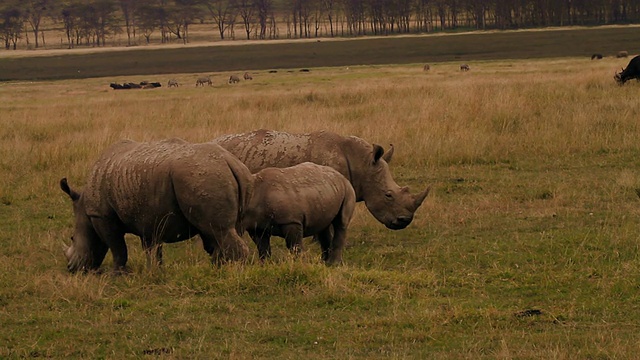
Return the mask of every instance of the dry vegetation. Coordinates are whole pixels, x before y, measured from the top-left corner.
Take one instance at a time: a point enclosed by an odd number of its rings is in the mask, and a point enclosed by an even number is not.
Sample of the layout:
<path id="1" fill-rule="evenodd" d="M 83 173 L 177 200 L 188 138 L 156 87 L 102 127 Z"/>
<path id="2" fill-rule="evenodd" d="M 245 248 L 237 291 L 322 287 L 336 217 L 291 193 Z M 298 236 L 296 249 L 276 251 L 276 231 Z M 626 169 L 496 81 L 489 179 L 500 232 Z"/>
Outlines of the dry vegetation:
<path id="1" fill-rule="evenodd" d="M 228 73 L 213 73 L 214 87 L 194 88 L 198 74 L 175 74 L 181 88 L 114 91 L 107 87 L 112 78 L 0 84 L 0 328 L 0 358 L 40 357 L 105 358 L 145 357 L 180 358 L 505 358 L 631 358 L 638 347 L 639 212 L 636 190 L 639 186 L 638 83 L 617 87 L 611 76 L 625 61 L 610 58 L 600 61 L 564 59 L 474 62 L 469 73 L 459 72 L 459 63 L 432 64 L 430 73 L 422 73 L 422 64 L 340 68 L 315 68 L 310 72 L 254 72 L 254 81 L 227 86 Z M 73 184 L 83 184 L 89 168 L 99 152 L 117 139 L 154 140 L 177 136 L 195 142 L 258 127 L 301 132 L 324 129 L 359 136 L 376 143 L 397 145 L 392 168 L 398 183 L 417 189 L 432 183 L 433 191 L 408 229 L 395 232 L 383 228 L 359 205 L 342 267 L 326 268 L 320 263 L 315 243 L 302 259 L 289 259 L 282 241 L 275 241 L 275 261 L 263 265 L 256 261 L 214 268 L 195 240 L 165 247 L 166 267 L 149 273 L 137 238 L 129 238 L 131 275 L 120 277 L 66 274 L 60 243 L 72 234 L 71 204 L 58 187 L 59 178 L 68 177 Z M 128 77 L 127 81 L 167 81 L 171 76 Z"/>

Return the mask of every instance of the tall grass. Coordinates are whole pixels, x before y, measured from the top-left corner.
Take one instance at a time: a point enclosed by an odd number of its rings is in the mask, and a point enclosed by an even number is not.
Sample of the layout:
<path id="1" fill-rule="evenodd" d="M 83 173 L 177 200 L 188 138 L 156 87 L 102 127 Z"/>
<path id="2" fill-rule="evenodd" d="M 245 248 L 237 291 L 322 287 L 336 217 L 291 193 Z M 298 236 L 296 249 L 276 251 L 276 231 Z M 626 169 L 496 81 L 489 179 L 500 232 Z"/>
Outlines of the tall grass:
<path id="1" fill-rule="evenodd" d="M 112 78 L 1 84 L 0 89 L 0 323 L 0 358 L 40 357 L 111 358 L 158 356 L 166 358 L 516 358 L 631 358 L 638 347 L 639 214 L 637 204 L 639 139 L 637 85 L 615 86 L 612 75 L 620 60 L 591 61 L 582 59 L 494 61 L 472 63 L 470 73 L 459 72 L 457 63 L 434 64 L 430 73 L 421 72 L 422 65 L 315 68 L 309 73 L 254 73 L 254 80 L 227 86 L 228 73 L 214 73 L 214 87 L 194 88 L 198 74 L 175 74 L 183 87 L 172 89 L 114 91 L 107 87 Z M 360 137 L 387 147 L 392 142 L 397 149 L 391 166 L 397 182 L 416 190 L 430 184 L 434 189 L 408 229 L 393 232 L 382 227 L 359 205 L 350 232 L 344 267 L 326 268 L 319 260 L 319 246 L 310 242 L 302 259 L 291 259 L 280 239 L 274 239 L 274 259 L 262 265 L 255 257 L 255 249 L 248 263 L 212 267 L 197 240 L 166 246 L 163 269 L 148 270 L 138 240 L 129 236 L 131 275 L 67 275 L 60 243 L 72 233 L 71 201 L 58 189 L 59 178 L 68 177 L 73 185 L 82 186 L 92 163 L 105 147 L 123 137 L 143 141 L 175 137 L 202 143 L 222 134 L 250 131 L 259 127 L 298 132 L 327 130 Z M 144 78 L 166 83 L 166 75 Z"/>

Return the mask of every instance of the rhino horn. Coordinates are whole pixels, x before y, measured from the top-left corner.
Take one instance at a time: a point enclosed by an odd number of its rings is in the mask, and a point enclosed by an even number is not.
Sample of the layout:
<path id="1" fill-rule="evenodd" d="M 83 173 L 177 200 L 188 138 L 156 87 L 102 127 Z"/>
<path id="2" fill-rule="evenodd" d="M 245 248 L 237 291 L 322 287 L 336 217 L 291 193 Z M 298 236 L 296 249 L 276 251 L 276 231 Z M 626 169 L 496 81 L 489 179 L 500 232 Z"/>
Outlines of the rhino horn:
<path id="1" fill-rule="evenodd" d="M 394 151 L 394 147 L 393 144 L 390 144 L 390 147 L 388 151 L 383 154 L 382 158 L 388 163 L 391 161 Z"/>
<path id="2" fill-rule="evenodd" d="M 422 192 L 418 194 L 414 197 L 414 204 L 416 209 L 419 208 L 422 203 L 429 193 L 431 189 L 431 187 L 429 186 Z"/>

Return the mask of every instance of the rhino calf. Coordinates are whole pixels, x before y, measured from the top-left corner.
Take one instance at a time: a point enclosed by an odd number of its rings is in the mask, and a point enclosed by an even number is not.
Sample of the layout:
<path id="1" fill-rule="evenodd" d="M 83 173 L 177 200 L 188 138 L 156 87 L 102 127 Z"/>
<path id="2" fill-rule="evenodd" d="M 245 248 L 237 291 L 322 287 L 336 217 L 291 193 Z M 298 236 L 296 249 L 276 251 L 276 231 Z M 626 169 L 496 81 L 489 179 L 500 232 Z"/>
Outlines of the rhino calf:
<path id="1" fill-rule="evenodd" d="M 246 211 L 243 223 L 245 228 L 257 246 L 260 258 L 263 259 L 271 255 L 270 239 L 272 235 L 283 237 L 289 250 L 296 253 L 302 250 L 302 238 L 316 235 L 322 250 L 322 258 L 327 265 L 342 263 L 342 253 L 345 245 L 347 228 L 354 212 L 356 199 L 355 192 L 349 181 L 337 171 L 329 167 L 306 162 L 291 167 L 283 168 L 266 168 L 253 175 L 254 179 L 254 191 Z"/>
<path id="2" fill-rule="evenodd" d="M 105 151 L 94 165 L 84 190 L 79 192 L 71 188 L 65 178 L 60 181 L 61 189 L 72 198 L 75 220 L 75 227 L 71 245 L 64 250 L 68 261 L 67 269 L 72 272 L 99 269 L 108 250 L 112 251 L 114 271 L 118 272 L 125 268 L 128 256 L 124 235 L 129 232 L 140 237 L 150 266 L 153 260 L 161 262 L 162 244 L 182 241 L 200 234 L 204 248 L 215 261 L 244 259 L 248 254 L 248 247 L 238 234 L 243 232 L 241 218 L 251 194 L 253 180 L 250 172 L 239 160 L 216 144 L 190 144 L 178 138 L 152 143 L 139 143 L 132 141 L 122 141 L 113 145 Z"/>

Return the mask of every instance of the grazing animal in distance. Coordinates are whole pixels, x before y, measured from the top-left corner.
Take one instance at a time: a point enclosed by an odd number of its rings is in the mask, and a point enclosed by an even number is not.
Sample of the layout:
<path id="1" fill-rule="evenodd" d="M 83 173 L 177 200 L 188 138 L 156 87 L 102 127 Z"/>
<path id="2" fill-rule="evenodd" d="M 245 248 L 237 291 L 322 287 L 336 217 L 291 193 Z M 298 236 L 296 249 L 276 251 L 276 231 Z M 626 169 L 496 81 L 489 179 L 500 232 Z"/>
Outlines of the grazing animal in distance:
<path id="1" fill-rule="evenodd" d="M 252 75 L 247 72 L 245 72 L 243 77 L 244 77 L 245 80 L 251 80 L 253 79 Z"/>
<path id="2" fill-rule="evenodd" d="M 129 83 L 125 84 L 129 86 L 128 88 L 131 89 L 141 89 L 142 87 L 142 85 L 134 83 L 129 82 Z"/>
<path id="3" fill-rule="evenodd" d="M 112 252 L 114 272 L 124 271 L 128 259 L 125 233 L 131 233 L 140 237 L 150 267 L 153 262 L 162 263 L 162 244 L 186 240 L 199 234 L 204 248 L 214 262 L 245 259 L 248 254 L 248 247 L 239 236 L 244 230 L 242 226 L 242 216 L 251 196 L 253 180 L 251 173 L 238 159 L 219 146 L 211 143 L 192 144 L 180 139 L 170 139 L 164 141 L 149 143 L 142 143 L 126 140 L 116 143 L 105 150 L 94 165 L 83 192 L 71 189 L 65 177 L 60 182 L 60 187 L 72 199 L 75 218 L 75 227 L 71 245 L 64 250 L 68 263 L 67 267 L 70 272 L 94 270 L 99 269 L 108 250 Z"/>
<path id="4" fill-rule="evenodd" d="M 210 86 L 212 86 L 212 81 L 210 77 L 208 76 L 204 77 L 201 77 L 196 80 L 196 87 L 201 86 L 205 87 L 203 86 L 206 84 Z"/>
<path id="5" fill-rule="evenodd" d="M 593 54 L 591 57 L 591 60 L 598 59 L 602 59 L 603 57 L 603 55 L 598 53 L 595 53 L 597 54 Z"/>
<path id="6" fill-rule="evenodd" d="M 430 66 L 429 64 L 425 64 L 423 68 L 423 70 L 424 72 L 428 72 L 430 70 Z"/>
<path id="7" fill-rule="evenodd" d="M 621 72 L 615 74 L 614 78 L 619 85 L 623 85 L 626 82 L 632 79 L 637 79 L 635 80 L 640 81 L 640 54 L 631 59 L 626 68 L 622 69 Z"/>
<path id="8" fill-rule="evenodd" d="M 243 220 L 246 230 L 258 248 L 260 258 L 265 259 L 271 255 L 270 239 L 272 235 L 284 238 L 288 249 L 294 254 L 303 250 L 302 238 L 315 235 L 322 249 L 322 258 L 327 265 L 340 264 L 342 260 L 342 253 L 346 243 L 346 232 L 355 208 L 356 198 L 354 189 L 348 180 L 333 168 L 306 162 L 291 167 L 283 168 L 266 168 L 254 174 L 254 190 Z"/>
<path id="9" fill-rule="evenodd" d="M 616 56 L 618 58 L 624 58 L 628 57 L 628 51 L 619 51 Z"/>
<path id="10" fill-rule="evenodd" d="M 461 65 L 460 66 L 460 70 L 465 72 L 470 70 L 470 66 L 467 64 L 463 64 Z"/>
<path id="11" fill-rule="evenodd" d="M 170 79 L 168 82 L 168 86 L 169 88 L 172 87 L 179 87 L 179 85 L 178 81 L 174 79 Z"/>
<path id="12" fill-rule="evenodd" d="M 162 86 L 161 83 L 157 82 L 147 82 L 141 87 L 144 89 L 148 89 L 157 88 Z"/>
<path id="13" fill-rule="evenodd" d="M 238 83 L 240 82 L 240 78 L 239 77 L 235 75 L 231 75 L 229 78 L 228 82 L 229 84 Z"/>
<path id="14" fill-rule="evenodd" d="M 111 82 L 110 87 L 114 89 L 114 90 L 125 89 L 123 85 L 121 84 L 116 83 L 112 83 Z"/>
<path id="15" fill-rule="evenodd" d="M 356 194 L 356 201 L 363 201 L 371 214 L 381 223 L 390 229 L 396 230 L 406 228 L 412 221 L 415 213 L 430 191 L 429 187 L 421 193 L 411 194 L 408 187 L 400 187 L 394 181 L 387 162 L 391 160 L 393 153 L 393 145 L 387 154 L 381 146 L 369 143 L 361 138 L 353 136 L 346 137 L 332 132 L 321 131 L 304 134 L 297 134 L 268 130 L 258 130 L 247 133 L 225 135 L 212 140 L 238 157 L 253 174 L 267 167 L 289 167 L 305 162 L 310 162 L 334 168 L 351 182 Z"/>

